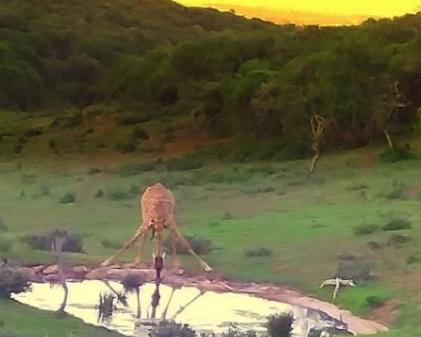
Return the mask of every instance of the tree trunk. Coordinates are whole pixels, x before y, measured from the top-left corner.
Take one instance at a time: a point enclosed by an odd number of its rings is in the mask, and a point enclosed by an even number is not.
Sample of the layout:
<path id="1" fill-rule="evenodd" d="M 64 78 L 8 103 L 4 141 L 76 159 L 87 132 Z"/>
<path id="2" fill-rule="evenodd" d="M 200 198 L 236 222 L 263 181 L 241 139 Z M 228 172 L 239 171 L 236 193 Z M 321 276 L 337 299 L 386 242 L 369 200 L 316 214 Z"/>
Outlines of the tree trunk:
<path id="1" fill-rule="evenodd" d="M 57 310 L 60 312 L 64 312 L 67 304 L 68 296 L 68 289 L 65 278 L 63 265 L 62 256 L 62 249 L 63 239 L 61 238 L 55 238 L 53 249 L 57 266 L 58 266 L 58 273 L 62 287 L 64 291 L 64 295 L 63 300 L 59 309 Z"/>
<path id="2" fill-rule="evenodd" d="M 394 144 L 389 133 L 387 129 L 384 129 L 383 131 L 385 136 L 388 143 L 388 145 L 390 149 L 394 149 Z"/>
<path id="3" fill-rule="evenodd" d="M 317 164 L 317 162 L 320 156 L 320 147 L 318 143 L 314 143 L 312 147 L 312 149 L 314 152 L 314 156 L 313 156 L 310 168 L 310 174 L 314 172 Z"/>
<path id="4" fill-rule="evenodd" d="M 137 316 L 135 317 L 140 318 L 141 318 L 141 313 L 140 296 L 140 292 L 139 287 L 136 288 L 137 304 Z"/>

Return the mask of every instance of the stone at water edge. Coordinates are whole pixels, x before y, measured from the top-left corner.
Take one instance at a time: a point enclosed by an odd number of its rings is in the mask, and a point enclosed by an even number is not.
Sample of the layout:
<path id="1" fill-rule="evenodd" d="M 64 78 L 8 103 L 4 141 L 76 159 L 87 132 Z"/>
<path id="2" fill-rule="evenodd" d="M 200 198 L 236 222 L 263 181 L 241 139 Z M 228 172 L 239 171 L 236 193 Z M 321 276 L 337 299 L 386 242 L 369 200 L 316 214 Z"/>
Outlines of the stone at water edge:
<path id="1" fill-rule="evenodd" d="M 76 266 L 73 268 L 73 272 L 77 274 L 85 274 L 89 272 L 89 269 L 85 266 Z"/>
<path id="2" fill-rule="evenodd" d="M 46 275 L 54 274 L 58 273 L 58 266 L 56 265 L 52 265 L 50 266 L 49 266 L 42 271 L 43 274 Z"/>

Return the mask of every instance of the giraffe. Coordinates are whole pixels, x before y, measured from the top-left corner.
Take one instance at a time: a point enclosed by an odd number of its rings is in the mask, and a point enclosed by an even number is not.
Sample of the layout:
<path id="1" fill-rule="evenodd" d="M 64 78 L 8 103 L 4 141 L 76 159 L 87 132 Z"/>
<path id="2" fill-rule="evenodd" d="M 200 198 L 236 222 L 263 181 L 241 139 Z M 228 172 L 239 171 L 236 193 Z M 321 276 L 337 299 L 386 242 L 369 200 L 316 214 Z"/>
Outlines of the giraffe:
<path id="1" fill-rule="evenodd" d="M 102 263 L 101 266 L 109 266 L 119 256 L 123 253 L 135 243 L 140 242 L 139 252 L 134 262 L 136 264 L 140 263 L 148 231 L 151 231 L 156 241 L 156 245 L 154 257 L 159 257 L 163 256 L 163 251 L 162 236 L 164 229 L 170 230 L 171 248 L 174 260 L 174 266 L 178 267 L 178 260 L 176 250 L 176 240 L 179 240 L 197 260 L 206 272 L 212 271 L 211 267 L 195 253 L 188 242 L 181 233 L 176 223 L 174 218 L 175 198 L 170 190 L 160 183 L 157 183 L 146 188 L 140 199 L 141 216 L 142 221 L 133 237 L 124 244 L 122 248 L 109 258 Z"/>

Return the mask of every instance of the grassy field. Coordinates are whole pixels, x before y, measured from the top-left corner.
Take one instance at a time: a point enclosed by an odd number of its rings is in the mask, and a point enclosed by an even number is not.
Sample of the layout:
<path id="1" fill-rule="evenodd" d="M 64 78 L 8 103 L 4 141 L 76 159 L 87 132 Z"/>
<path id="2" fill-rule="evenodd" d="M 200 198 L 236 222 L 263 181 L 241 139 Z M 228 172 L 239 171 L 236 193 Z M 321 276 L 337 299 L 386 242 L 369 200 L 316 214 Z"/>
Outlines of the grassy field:
<path id="1" fill-rule="evenodd" d="M 105 248 L 101 241 L 110 239 L 113 245 L 118 246 L 131 236 L 139 222 L 138 197 L 139 190 L 156 181 L 162 181 L 172 189 L 177 199 L 177 220 L 183 232 L 211 239 L 217 248 L 205 257 L 218 273 L 240 280 L 251 281 L 271 281 L 296 287 L 325 300 L 331 300 L 331 290 L 318 288 L 321 281 L 334 275 L 338 270 L 338 265 L 372 276 L 370 280 L 360 281 L 357 288 L 341 290 L 336 304 L 353 312 L 394 325 L 394 329 L 387 336 L 411 337 L 421 330 L 417 327 L 421 298 L 421 250 L 419 246 L 421 239 L 421 185 L 420 160 L 409 160 L 391 164 L 381 163 L 378 158 L 383 148 L 370 148 L 322 157 L 317 172 L 311 177 L 307 176 L 308 161 L 212 164 L 198 165 L 196 169 L 167 171 L 160 166 L 153 168 L 139 164 L 150 159 L 151 155 L 139 153 L 124 155 L 111 152 L 79 153 L 76 147 L 67 154 L 48 152 L 37 156 L 30 151 L 47 146 L 49 137 L 43 136 L 30 142 L 25 148 L 25 156 L 14 155 L 9 151 L 0 162 L 0 191 L 1 241 L 7 243 L 0 254 L 22 263 L 51 263 L 50 253 L 32 249 L 20 239 L 25 235 L 42 233 L 57 228 L 63 228 L 83 237 L 83 253 L 66 254 L 66 260 L 73 264 L 83 263 L 95 265 L 113 253 L 115 249 Z M 197 264 L 190 257 L 183 257 L 184 266 L 189 270 L 199 272 Z M 385 230 L 390 223 L 409 224 L 409 228 L 401 230 Z M 253 257 L 249 250 L 269 249 L 268 256 Z M 373 296 L 384 305 L 374 310 L 369 298 Z M 59 203 L 66 194 L 74 195 L 73 203 Z M 134 257 L 135 251 L 131 251 L 121 259 L 128 262 Z M 419 138 L 409 139 L 414 149 L 419 148 Z M 60 137 L 72 137 L 72 132 L 83 132 L 73 130 Z M 9 128 L 17 127 L 9 117 Z M 6 141 L 2 146 L 10 151 L 10 144 Z M 151 261 L 150 250 L 144 258 Z M 183 146 L 172 144 L 173 150 Z M 16 307 L 18 312 L 25 309 Z"/>
<path id="2" fill-rule="evenodd" d="M 100 328 L 87 325 L 78 319 L 64 315 L 60 315 L 56 313 L 46 312 L 31 308 L 13 301 L 8 301 L 0 299 L 0 336 L 4 337 L 19 336 L 44 337 L 54 335 L 66 337 L 116 337 L 121 335 L 111 332 L 104 328 Z"/>

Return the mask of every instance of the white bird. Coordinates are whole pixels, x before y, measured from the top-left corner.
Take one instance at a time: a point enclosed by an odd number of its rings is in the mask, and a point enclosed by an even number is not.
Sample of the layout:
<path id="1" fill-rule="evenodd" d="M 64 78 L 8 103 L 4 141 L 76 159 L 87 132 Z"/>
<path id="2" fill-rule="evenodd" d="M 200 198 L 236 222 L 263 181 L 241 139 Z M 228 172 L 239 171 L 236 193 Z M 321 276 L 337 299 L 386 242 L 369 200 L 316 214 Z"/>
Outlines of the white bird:
<path id="1" fill-rule="evenodd" d="M 336 277 L 336 278 L 323 281 L 320 287 L 321 288 L 323 288 L 325 286 L 335 286 L 335 288 L 333 294 L 333 299 L 335 299 L 338 291 L 341 286 L 350 286 L 355 287 L 356 285 L 353 280 L 345 280 L 338 277 Z"/>

